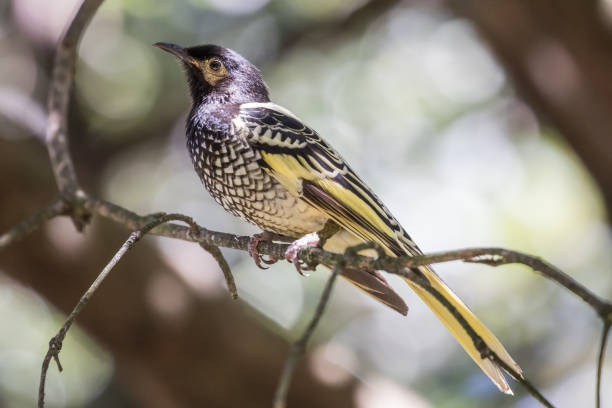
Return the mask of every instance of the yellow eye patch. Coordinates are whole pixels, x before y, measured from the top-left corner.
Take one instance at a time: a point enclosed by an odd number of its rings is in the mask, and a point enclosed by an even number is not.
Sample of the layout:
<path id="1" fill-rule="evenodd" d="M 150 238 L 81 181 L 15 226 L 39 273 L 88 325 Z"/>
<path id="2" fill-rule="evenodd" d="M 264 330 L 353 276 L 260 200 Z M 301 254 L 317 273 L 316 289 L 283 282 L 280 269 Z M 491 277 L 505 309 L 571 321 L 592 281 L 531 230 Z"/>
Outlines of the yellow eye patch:
<path id="1" fill-rule="evenodd" d="M 205 60 L 199 65 L 202 70 L 204 78 L 211 86 L 215 86 L 220 80 L 226 77 L 228 73 L 226 67 L 220 59 L 216 57 L 212 57 Z"/>

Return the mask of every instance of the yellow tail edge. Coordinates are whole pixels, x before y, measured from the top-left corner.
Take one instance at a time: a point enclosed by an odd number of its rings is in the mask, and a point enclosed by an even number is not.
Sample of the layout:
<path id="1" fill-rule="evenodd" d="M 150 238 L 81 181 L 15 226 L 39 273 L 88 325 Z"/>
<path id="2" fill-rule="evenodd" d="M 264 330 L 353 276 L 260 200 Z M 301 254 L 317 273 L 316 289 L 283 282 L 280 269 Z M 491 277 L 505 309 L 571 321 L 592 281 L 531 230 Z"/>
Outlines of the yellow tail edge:
<path id="1" fill-rule="evenodd" d="M 442 322 L 473 360 L 504 394 L 514 395 L 498 364 L 488 359 L 481 358 L 481 354 L 474 345 L 472 339 L 461 325 L 444 305 L 423 288 L 410 281 L 406 280 L 409 285 Z M 500 359 L 522 376 L 522 370 L 509 354 L 501 343 L 495 336 L 446 285 L 435 272 L 428 267 L 424 266 L 418 269 L 426 276 L 433 288 L 440 292 L 459 312 L 473 329 L 480 336 L 490 349 L 498 355 Z"/>

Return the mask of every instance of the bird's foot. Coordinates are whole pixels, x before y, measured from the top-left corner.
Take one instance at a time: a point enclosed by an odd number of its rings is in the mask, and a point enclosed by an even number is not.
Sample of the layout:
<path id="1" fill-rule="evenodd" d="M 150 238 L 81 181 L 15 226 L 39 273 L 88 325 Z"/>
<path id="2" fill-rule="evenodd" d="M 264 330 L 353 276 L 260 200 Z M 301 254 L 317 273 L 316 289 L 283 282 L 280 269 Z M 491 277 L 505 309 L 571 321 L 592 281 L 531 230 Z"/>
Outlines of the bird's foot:
<path id="1" fill-rule="evenodd" d="M 285 253 L 285 257 L 288 261 L 293 263 L 298 272 L 303 276 L 309 276 L 302 271 L 309 270 L 303 266 L 299 259 L 298 255 L 300 250 L 306 248 L 318 247 L 320 242 L 320 238 L 317 232 L 306 235 L 292 242 Z"/>
<path id="2" fill-rule="evenodd" d="M 263 255 L 259 254 L 257 247 L 261 241 L 271 241 L 275 239 L 276 235 L 265 230 L 263 233 L 254 234 L 250 239 L 248 245 L 248 252 L 250 256 L 254 259 L 256 265 L 261 269 L 268 269 L 268 267 L 263 266 L 262 262 L 268 265 L 275 264 L 278 260 L 275 256 L 269 256 L 266 260 Z"/>

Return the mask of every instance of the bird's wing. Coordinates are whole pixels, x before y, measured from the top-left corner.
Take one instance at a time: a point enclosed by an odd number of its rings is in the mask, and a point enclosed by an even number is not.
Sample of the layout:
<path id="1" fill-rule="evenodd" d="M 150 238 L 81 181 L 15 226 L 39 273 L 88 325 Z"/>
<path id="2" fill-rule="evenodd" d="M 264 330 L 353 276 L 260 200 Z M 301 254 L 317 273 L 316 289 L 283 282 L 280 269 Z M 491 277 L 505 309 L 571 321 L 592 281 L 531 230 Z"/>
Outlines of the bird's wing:
<path id="1" fill-rule="evenodd" d="M 380 200 L 355 173 L 335 150 L 289 111 L 273 103 L 249 103 L 241 105 L 238 116 L 233 121 L 236 133 L 241 134 L 258 154 L 260 164 L 287 189 L 327 215 L 344 228 L 350 231 L 365 241 L 375 241 L 391 254 L 396 255 L 417 254 L 421 252 Z"/>

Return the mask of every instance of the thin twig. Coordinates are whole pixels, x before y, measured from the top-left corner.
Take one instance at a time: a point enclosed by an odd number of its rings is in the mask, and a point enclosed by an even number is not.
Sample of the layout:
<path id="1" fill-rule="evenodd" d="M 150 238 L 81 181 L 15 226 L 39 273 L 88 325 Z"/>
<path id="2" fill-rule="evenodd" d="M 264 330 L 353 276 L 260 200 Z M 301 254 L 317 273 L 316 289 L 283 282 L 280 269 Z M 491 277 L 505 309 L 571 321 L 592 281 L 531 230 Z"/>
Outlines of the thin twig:
<path id="1" fill-rule="evenodd" d="M 596 407 L 601 408 L 601 385 L 602 379 L 603 363 L 605 356 L 607 341 L 611 325 L 611 322 L 605 322 L 604 325 L 602 334 L 597 366 L 596 385 Z"/>
<path id="2" fill-rule="evenodd" d="M 312 319 L 302 335 L 292 346 L 286 359 L 276 391 L 273 404 L 273 408 L 286 408 L 286 399 L 292 377 L 298 361 L 304 354 L 307 344 L 323 314 L 327 305 L 335 280 L 340 272 L 341 268 L 341 263 L 337 263 L 333 269 L 324 289 Z"/>
<path id="3" fill-rule="evenodd" d="M 218 247 L 209 242 L 198 241 L 200 247 L 209 253 L 217 262 L 224 276 L 228 290 L 233 300 L 238 299 L 238 293 L 234 278 L 229 265 L 223 254 Z M 175 214 L 178 220 L 182 221 L 189 225 L 189 232 L 188 234 L 192 239 L 197 240 L 200 235 L 207 230 L 197 224 L 191 217 L 178 214 Z"/>
<path id="4" fill-rule="evenodd" d="M 19 223 L 12 228 L 1 235 L 0 236 L 0 249 L 3 249 L 9 245 L 25 237 L 40 227 L 46 221 L 59 215 L 65 214 L 67 210 L 67 206 L 63 200 L 58 199 L 27 219 Z"/>
<path id="5" fill-rule="evenodd" d="M 337 277 L 346 263 L 346 260 L 356 256 L 358 252 L 367 249 L 376 249 L 379 254 L 383 253 L 378 244 L 371 242 L 366 242 L 350 247 L 345 250 L 344 257 L 340 262 L 336 263 L 323 291 L 314 314 L 303 334 L 292 346 L 286 359 L 285 364 L 276 391 L 273 403 L 273 408 L 285 408 L 287 395 L 293 374 L 295 370 L 297 363 L 304 353 L 308 342 L 319 322 L 324 312 L 329 300 L 334 283 Z M 308 248 L 303 249 L 308 251 Z"/>
<path id="6" fill-rule="evenodd" d="M 218 246 L 212 245 L 208 243 L 204 243 L 200 242 L 199 245 L 213 257 L 217 262 L 223 274 L 229 291 L 231 296 L 234 300 L 238 299 L 238 293 L 236 284 L 232 273 L 229 265 L 223 254 Z"/>
<path id="7" fill-rule="evenodd" d="M 104 268 L 81 298 L 64 323 L 56 335 L 49 341 L 49 347 L 42 364 L 39 388 L 38 405 L 39 408 L 44 407 L 45 389 L 46 376 L 51 359 L 55 360 L 58 366 L 59 371 L 62 372 L 62 367 L 59 361 L 58 355 L 61 350 L 63 341 L 69 329 L 74 321 L 110 272 L 128 251 L 146 234 L 152 229 L 158 225 L 174 220 L 184 221 L 185 219 L 190 218 L 180 214 L 170 214 L 166 215 L 162 213 L 152 216 L 154 219 L 140 229 L 133 232 Z"/>

